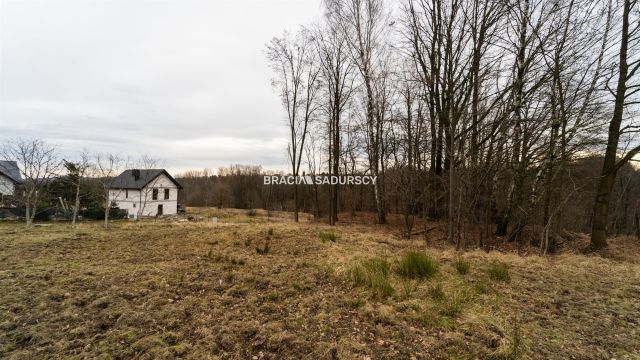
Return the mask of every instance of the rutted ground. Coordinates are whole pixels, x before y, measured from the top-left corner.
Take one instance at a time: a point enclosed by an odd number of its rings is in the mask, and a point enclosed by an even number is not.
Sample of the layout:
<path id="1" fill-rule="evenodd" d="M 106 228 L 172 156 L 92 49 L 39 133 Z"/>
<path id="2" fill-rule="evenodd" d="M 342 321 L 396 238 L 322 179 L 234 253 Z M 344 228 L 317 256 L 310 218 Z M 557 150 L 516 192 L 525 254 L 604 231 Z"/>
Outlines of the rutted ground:
<path id="1" fill-rule="evenodd" d="M 337 227 L 334 240 L 327 226 L 310 223 L 297 225 L 287 222 L 267 223 L 258 218 L 245 224 L 228 224 L 163 222 L 115 223 L 110 230 L 103 230 L 99 224 L 83 224 L 74 230 L 62 223 L 25 232 L 20 224 L 0 223 L 0 357 L 19 358 L 61 357 L 70 358 L 279 358 L 394 358 L 492 358 L 581 359 L 640 358 L 640 264 L 578 254 L 542 257 L 474 251 L 462 255 L 470 266 L 467 275 L 455 269 L 460 255 L 448 250 L 425 249 L 423 241 L 399 239 L 383 228 L 361 226 Z M 389 264 L 390 270 L 385 279 L 390 287 L 389 296 L 381 296 L 367 286 L 354 286 L 353 270 L 373 257 Z M 425 252 L 440 265 L 436 274 L 422 279 L 408 279 L 395 273 L 400 258 L 409 251 Z M 509 280 L 492 278 L 487 271 L 497 264 L 507 264 Z"/>

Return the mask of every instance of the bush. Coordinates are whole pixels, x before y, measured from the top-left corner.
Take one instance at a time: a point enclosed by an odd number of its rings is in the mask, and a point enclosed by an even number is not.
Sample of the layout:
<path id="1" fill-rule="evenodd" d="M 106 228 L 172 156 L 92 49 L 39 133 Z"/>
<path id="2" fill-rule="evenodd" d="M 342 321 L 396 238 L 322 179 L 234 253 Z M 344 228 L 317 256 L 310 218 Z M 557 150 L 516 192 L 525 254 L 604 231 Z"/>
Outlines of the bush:
<path id="1" fill-rule="evenodd" d="M 105 211 L 104 208 L 87 208 L 89 209 L 80 210 L 79 215 L 85 219 L 92 220 L 103 220 Z M 111 208 L 109 211 L 109 220 L 120 219 L 127 219 L 127 210 L 122 210 L 118 208 Z"/>
<path id="2" fill-rule="evenodd" d="M 397 274 L 403 277 L 413 279 L 421 279 L 429 277 L 438 272 L 438 264 L 424 253 L 414 252 L 408 252 L 401 258 L 396 270 Z"/>
<path id="3" fill-rule="evenodd" d="M 374 258 L 359 263 L 350 270 L 349 275 L 354 285 L 359 286 L 366 287 L 372 291 L 374 297 L 385 298 L 393 294 L 394 290 L 389 280 L 390 264 L 386 259 L 380 258 Z"/>
<path id="4" fill-rule="evenodd" d="M 468 273 L 470 269 L 470 263 L 462 257 L 458 257 L 455 263 L 456 270 L 457 270 L 459 274 L 464 275 Z"/>
<path id="5" fill-rule="evenodd" d="M 332 231 L 324 231 L 320 230 L 318 234 L 323 243 L 324 242 L 328 241 L 335 242 L 337 239 L 337 235 Z"/>
<path id="6" fill-rule="evenodd" d="M 494 280 L 499 281 L 506 281 L 510 280 L 508 265 L 504 263 L 492 263 L 488 270 L 489 276 L 489 277 Z"/>

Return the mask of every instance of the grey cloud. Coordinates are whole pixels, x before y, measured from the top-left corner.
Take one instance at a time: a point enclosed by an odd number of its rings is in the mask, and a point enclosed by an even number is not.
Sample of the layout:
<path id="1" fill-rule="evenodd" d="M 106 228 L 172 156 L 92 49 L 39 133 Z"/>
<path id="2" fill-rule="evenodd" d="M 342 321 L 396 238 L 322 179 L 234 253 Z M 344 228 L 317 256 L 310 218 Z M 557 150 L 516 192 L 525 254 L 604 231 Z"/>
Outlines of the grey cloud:
<path id="1" fill-rule="evenodd" d="M 0 141 L 12 137 L 39 137 L 58 145 L 67 158 L 84 148 L 99 151 L 113 151 L 135 156 L 143 152 L 164 158 L 169 168 L 180 169 L 223 166 L 233 163 L 251 163 L 281 169 L 286 167 L 286 129 L 280 103 L 269 84 L 270 72 L 263 55 L 264 44 L 285 29 L 295 29 L 298 25 L 311 22 L 321 16 L 320 0 L 281 0 L 221 1 L 190 0 L 144 1 L 81 1 L 77 0 L 23 1 L 0 0 Z"/>

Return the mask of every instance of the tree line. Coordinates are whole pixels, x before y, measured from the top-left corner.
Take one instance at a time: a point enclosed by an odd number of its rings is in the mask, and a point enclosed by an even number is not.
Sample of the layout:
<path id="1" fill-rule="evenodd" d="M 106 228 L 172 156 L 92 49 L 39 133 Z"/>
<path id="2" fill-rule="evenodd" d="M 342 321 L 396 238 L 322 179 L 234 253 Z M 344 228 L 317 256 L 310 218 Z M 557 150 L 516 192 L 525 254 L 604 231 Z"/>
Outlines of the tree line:
<path id="1" fill-rule="evenodd" d="M 272 84 L 281 100 L 290 134 L 288 153 L 291 174 L 310 173 L 347 174 L 358 172 L 378 176 L 372 193 L 378 223 L 384 223 L 396 200 L 409 228 L 415 216 L 447 219 L 447 240 L 463 247 L 466 233 L 472 230 L 482 242 L 485 237 L 496 236 L 521 243 L 526 229 L 537 228 L 536 241 L 544 254 L 553 244 L 554 234 L 564 228 L 563 214 L 576 205 L 576 197 L 591 193 L 590 210 L 579 217 L 590 226 L 592 249 L 605 247 L 607 232 L 618 226 L 619 196 L 625 197 L 627 212 L 637 212 L 636 193 L 616 194 L 622 171 L 638 174 L 630 165 L 640 151 L 638 109 L 640 86 L 640 6 L 637 0 L 533 0 L 511 1 L 489 0 L 404 0 L 396 3 L 382 0 L 325 0 L 323 18 L 294 32 L 273 38 L 266 46 L 266 57 L 274 73 Z M 329 190 L 329 223 L 336 223 L 343 189 L 333 185 Z M 574 170 L 588 164 L 600 170 L 589 174 L 594 181 L 578 178 Z M 301 206 L 298 186 L 292 186 L 295 214 Z"/>

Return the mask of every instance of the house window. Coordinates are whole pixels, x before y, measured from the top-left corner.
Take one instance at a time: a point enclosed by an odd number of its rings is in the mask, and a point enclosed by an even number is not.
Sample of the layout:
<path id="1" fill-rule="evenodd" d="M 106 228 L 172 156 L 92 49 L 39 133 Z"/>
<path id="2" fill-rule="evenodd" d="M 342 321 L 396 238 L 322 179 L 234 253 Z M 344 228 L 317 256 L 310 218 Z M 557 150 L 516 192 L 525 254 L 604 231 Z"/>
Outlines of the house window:
<path id="1" fill-rule="evenodd" d="M 129 189 L 125 190 L 125 198 L 129 199 L 127 198 L 129 198 L 128 190 Z"/>
<path id="2" fill-rule="evenodd" d="M 136 208 L 136 204 L 135 201 L 133 204 L 133 208 Z"/>
<path id="3" fill-rule="evenodd" d="M 164 198 L 165 200 L 169 200 L 170 196 L 170 189 L 164 189 Z"/>
<path id="4" fill-rule="evenodd" d="M 158 198 L 158 189 L 153 189 L 152 192 L 152 200 L 157 200 Z"/>

